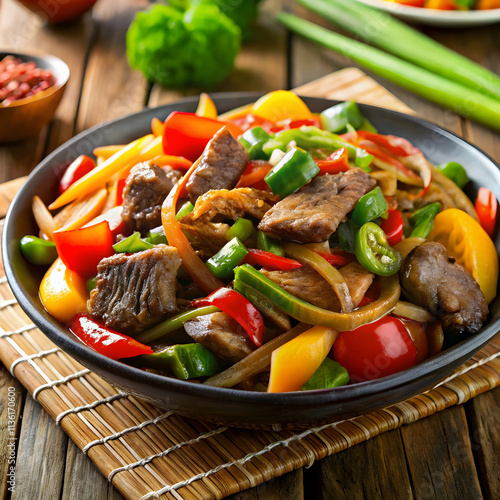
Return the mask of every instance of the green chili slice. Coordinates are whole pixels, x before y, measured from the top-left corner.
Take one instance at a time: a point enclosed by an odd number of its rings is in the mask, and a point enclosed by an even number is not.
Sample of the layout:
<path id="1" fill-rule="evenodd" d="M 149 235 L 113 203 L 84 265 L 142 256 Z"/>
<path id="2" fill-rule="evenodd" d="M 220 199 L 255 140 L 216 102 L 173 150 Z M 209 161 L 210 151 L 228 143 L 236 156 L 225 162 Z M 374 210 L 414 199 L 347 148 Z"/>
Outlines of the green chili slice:
<path id="1" fill-rule="evenodd" d="M 380 276 L 391 276 L 398 272 L 402 263 L 402 258 L 400 254 L 389 245 L 384 231 L 376 224 L 372 222 L 366 222 L 360 229 L 356 235 L 354 247 L 354 253 L 359 263 L 368 270 Z"/>

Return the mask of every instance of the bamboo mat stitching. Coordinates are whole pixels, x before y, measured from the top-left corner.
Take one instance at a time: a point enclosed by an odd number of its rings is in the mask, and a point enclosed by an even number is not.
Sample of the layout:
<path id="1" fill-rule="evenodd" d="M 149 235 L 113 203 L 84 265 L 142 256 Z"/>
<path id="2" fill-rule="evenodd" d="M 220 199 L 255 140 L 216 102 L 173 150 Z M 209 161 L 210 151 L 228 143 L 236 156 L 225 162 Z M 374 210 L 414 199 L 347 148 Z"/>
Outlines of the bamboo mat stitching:
<path id="1" fill-rule="evenodd" d="M 55 380 L 45 384 L 39 386 L 34 390 L 32 395 L 33 399 L 37 400 L 39 393 L 44 390 L 56 387 L 56 386 L 68 383 L 68 382 L 82 377 L 92 372 L 88 369 L 83 369 L 83 370 L 67 376 L 61 379 Z"/>
<path id="2" fill-rule="evenodd" d="M 154 498 L 158 498 L 164 494 L 192 484 L 192 483 L 201 479 L 206 478 L 218 472 L 234 465 L 243 465 L 254 458 L 264 454 L 279 446 L 287 447 L 292 442 L 301 440 L 309 435 L 319 432 L 327 428 L 334 428 L 344 422 L 345 420 L 331 424 L 327 424 L 306 430 L 299 434 L 296 434 L 286 439 L 273 442 L 259 450 L 248 454 L 240 459 L 222 464 L 208 471 L 195 475 L 188 479 L 179 482 L 172 485 L 168 485 L 161 489 L 144 495 L 140 500 L 148 500 Z"/>
<path id="3" fill-rule="evenodd" d="M 467 366 L 454 372 L 454 373 L 442 381 L 437 384 L 427 391 L 424 392 L 427 393 L 441 386 L 462 375 L 463 375 L 472 370 L 490 362 L 499 357 L 500 357 L 500 351 L 484 358 L 469 366 Z"/>
<path id="4" fill-rule="evenodd" d="M 90 410 L 95 408 L 100 405 L 110 403 L 118 399 L 130 396 L 128 393 L 117 393 L 106 398 L 94 401 L 94 402 L 69 409 L 62 412 L 58 415 L 55 420 L 58 425 L 64 417 L 70 414 L 75 414 L 86 410 Z"/>
<path id="5" fill-rule="evenodd" d="M 44 351 L 41 351 L 37 353 L 32 354 L 25 357 L 21 357 L 15 360 L 14 361 L 11 365 L 10 369 L 10 373 L 14 376 L 14 370 L 17 365 L 23 362 L 27 362 L 34 359 L 41 358 L 45 357 L 51 354 L 56 353 L 61 351 L 61 349 L 57 347 Z"/>
<path id="6" fill-rule="evenodd" d="M 121 431 L 103 438 L 92 441 L 82 448 L 82 453 L 87 454 L 90 448 L 96 445 L 101 445 L 106 443 L 112 440 L 121 438 L 127 434 L 141 430 L 145 427 L 149 425 L 155 425 L 174 414 L 174 412 L 170 411 L 153 419 L 147 420 L 138 425 L 129 427 Z"/>
<path id="7" fill-rule="evenodd" d="M 10 337 L 16 334 L 21 334 L 25 332 L 27 332 L 36 328 L 37 327 L 33 324 L 29 324 L 25 326 L 24 326 L 12 331 L 4 331 L 0 332 L 0 339 L 3 338 Z"/>
<path id="8" fill-rule="evenodd" d="M 116 474 L 149 464 L 151 462 L 155 459 L 167 456 L 168 454 L 185 446 L 195 444 L 203 440 L 226 431 L 228 427 L 220 427 L 209 432 L 201 434 L 197 437 L 190 440 L 178 443 L 161 452 L 144 458 L 136 462 L 112 470 L 108 475 L 108 481 L 111 482 Z"/>

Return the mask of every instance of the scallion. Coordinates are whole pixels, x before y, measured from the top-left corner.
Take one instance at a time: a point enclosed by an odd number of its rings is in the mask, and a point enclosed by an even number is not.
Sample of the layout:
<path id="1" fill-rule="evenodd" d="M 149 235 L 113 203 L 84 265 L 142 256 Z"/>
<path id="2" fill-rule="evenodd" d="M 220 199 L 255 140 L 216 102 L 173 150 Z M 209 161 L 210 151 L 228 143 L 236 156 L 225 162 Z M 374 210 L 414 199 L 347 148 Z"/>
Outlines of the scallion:
<path id="1" fill-rule="evenodd" d="M 480 93 L 487 93 L 500 99 L 500 78 L 489 70 L 439 43 L 386 13 L 362 3 L 342 0 L 297 0 L 300 4 L 320 15 L 331 22 L 366 41 L 443 77 L 455 81 L 473 89 Z"/>
<path id="2" fill-rule="evenodd" d="M 276 17 L 290 30 L 352 59 L 385 78 L 432 101 L 450 109 L 466 118 L 474 120 L 500 131 L 500 100 L 488 96 L 422 68 L 372 47 L 330 31 L 317 25 L 286 13 L 281 13 Z"/>

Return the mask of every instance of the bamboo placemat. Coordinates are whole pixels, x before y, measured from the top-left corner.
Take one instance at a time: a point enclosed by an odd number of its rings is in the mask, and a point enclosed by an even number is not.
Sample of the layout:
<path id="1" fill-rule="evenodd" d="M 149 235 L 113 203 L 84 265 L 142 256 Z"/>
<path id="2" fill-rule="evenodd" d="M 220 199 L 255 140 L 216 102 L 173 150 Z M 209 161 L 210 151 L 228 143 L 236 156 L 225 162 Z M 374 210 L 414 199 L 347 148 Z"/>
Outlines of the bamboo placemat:
<path id="1" fill-rule="evenodd" d="M 2 267 L 0 271 L 0 359 L 65 431 L 83 452 L 89 456 L 108 479 L 128 499 L 176 498 L 183 499 L 219 498 L 241 491 L 342 450 L 389 430 L 397 428 L 467 400 L 500 385 L 500 339 L 498 335 L 480 352 L 432 390 L 387 408 L 358 417 L 297 432 L 285 431 L 259 431 L 222 427 L 165 412 L 135 397 L 122 393 L 78 363 L 52 343 L 31 323 L 14 298 L 4 276 Z M 357 69 L 346 69 L 300 88 L 300 93 L 363 101 L 405 111 L 410 109 Z"/>

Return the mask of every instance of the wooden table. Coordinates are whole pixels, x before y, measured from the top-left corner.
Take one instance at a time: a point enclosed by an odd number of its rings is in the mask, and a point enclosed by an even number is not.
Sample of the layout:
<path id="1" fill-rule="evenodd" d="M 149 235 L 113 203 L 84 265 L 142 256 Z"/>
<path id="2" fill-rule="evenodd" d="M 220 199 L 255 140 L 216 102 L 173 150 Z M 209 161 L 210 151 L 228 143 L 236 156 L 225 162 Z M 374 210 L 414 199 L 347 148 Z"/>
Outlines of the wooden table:
<path id="1" fill-rule="evenodd" d="M 240 499 L 261 498 L 382 498 L 455 499 L 500 498 L 500 389 L 496 389 L 459 406 L 380 436 L 316 463 L 311 468 L 298 470 L 235 496 Z M 3 0 L 0 7 L 0 50 L 43 51 L 59 56 L 70 65 L 71 76 L 65 95 L 52 124 L 37 137 L 24 142 L 0 146 L 0 183 L 27 174 L 48 153 L 77 133 L 95 124 L 140 110 L 146 105 L 153 106 L 175 100 L 180 96 L 199 93 L 199 88 L 176 92 L 149 85 L 140 73 L 132 71 L 126 62 L 124 39 L 126 30 L 135 12 L 148 4 L 147 0 L 100 0 L 92 11 L 75 24 L 59 27 L 47 27 L 36 17 L 12 0 Z M 0 499 L 89 499 L 122 498 L 92 464 L 29 396 L 20 384 L 0 365 Z M 293 88 L 352 63 L 287 33 L 274 21 L 273 13 L 285 9 L 322 22 L 289 0 L 265 0 L 253 40 L 245 46 L 238 58 L 236 71 L 216 91 L 239 90 L 267 91 L 278 88 Z M 500 162 L 500 136 L 442 109 L 375 76 L 374 78 L 423 116 L 467 138 Z M 495 26 L 464 30 L 424 29 L 427 34 L 498 73 L 500 69 L 500 27 Z M 17 434 L 16 492 L 9 495 L 4 472 L 7 468 L 7 395 L 9 387 L 14 387 Z"/>

